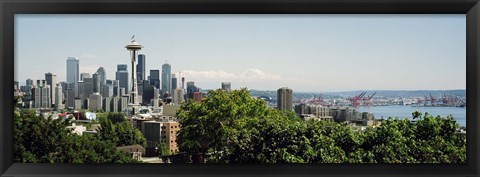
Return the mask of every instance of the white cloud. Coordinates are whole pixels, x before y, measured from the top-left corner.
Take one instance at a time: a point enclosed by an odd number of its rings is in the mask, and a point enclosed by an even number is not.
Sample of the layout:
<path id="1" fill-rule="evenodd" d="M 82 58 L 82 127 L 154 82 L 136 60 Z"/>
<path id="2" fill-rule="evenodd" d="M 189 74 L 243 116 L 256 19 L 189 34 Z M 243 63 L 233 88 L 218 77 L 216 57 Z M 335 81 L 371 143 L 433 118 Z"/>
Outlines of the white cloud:
<path id="1" fill-rule="evenodd" d="M 189 70 L 180 72 L 182 76 L 188 79 L 200 79 L 219 80 L 223 80 L 227 79 L 232 80 L 253 81 L 257 80 L 261 81 L 266 80 L 297 80 L 299 79 L 287 78 L 283 77 L 279 75 L 275 75 L 266 73 L 258 69 L 248 69 L 248 70 L 239 74 L 232 73 L 220 70 L 218 71 L 211 70 L 207 71 L 197 71 Z"/>

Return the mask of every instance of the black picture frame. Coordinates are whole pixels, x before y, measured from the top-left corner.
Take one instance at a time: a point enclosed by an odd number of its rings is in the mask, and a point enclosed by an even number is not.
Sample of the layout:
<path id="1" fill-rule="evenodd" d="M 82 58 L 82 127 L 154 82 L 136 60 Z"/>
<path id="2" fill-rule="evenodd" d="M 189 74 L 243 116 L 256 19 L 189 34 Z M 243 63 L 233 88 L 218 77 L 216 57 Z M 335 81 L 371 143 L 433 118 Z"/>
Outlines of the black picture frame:
<path id="1" fill-rule="evenodd" d="M 479 66 L 480 54 L 479 50 L 480 36 L 480 5 L 479 0 L 260 0 L 254 1 L 224 0 L 76 0 L 1 0 L 0 5 L 1 12 L 0 29 L 1 36 L 0 51 L 1 56 L 0 71 L 0 175 L 5 176 L 333 176 L 479 176 L 479 158 L 479 103 L 480 97 L 478 80 L 480 75 Z M 467 46 L 466 50 L 467 90 L 467 164 L 462 164 L 160 164 L 13 164 L 13 103 L 14 59 L 14 14 L 466 14 Z"/>

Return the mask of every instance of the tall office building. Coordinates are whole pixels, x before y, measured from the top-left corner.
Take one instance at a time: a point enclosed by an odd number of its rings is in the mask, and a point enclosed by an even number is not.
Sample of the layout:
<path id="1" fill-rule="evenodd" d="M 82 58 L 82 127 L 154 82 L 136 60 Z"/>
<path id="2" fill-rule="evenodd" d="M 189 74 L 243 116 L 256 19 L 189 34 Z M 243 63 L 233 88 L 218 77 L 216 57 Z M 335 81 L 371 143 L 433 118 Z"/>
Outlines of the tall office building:
<path id="1" fill-rule="evenodd" d="M 93 91 L 91 92 L 96 93 L 100 93 L 101 85 L 101 80 L 100 76 L 101 78 L 100 74 L 96 73 L 95 72 L 92 76 L 92 89 Z"/>
<path id="2" fill-rule="evenodd" d="M 143 90 L 142 95 L 142 104 L 146 105 L 150 103 L 151 99 L 155 98 L 154 97 L 154 90 L 155 90 L 154 86 L 150 85 L 149 81 L 145 80 L 143 82 L 143 87 L 142 85 Z"/>
<path id="3" fill-rule="evenodd" d="M 229 92 L 231 91 L 231 83 L 229 82 L 222 82 L 221 85 L 222 90 Z"/>
<path id="4" fill-rule="evenodd" d="M 55 88 L 57 83 L 56 79 L 57 81 L 57 76 L 49 72 L 50 73 L 46 73 L 45 76 L 46 84 L 49 85 L 50 88 L 51 104 L 55 104 L 56 91 Z"/>
<path id="5" fill-rule="evenodd" d="M 75 98 L 86 98 L 85 95 L 85 89 L 84 82 L 82 81 L 78 81 L 76 85 L 77 85 L 77 90 L 75 91 L 77 95 L 75 95 Z"/>
<path id="6" fill-rule="evenodd" d="M 171 83 L 171 87 L 172 93 L 177 87 L 177 85 L 178 81 L 174 73 L 173 75 L 172 73 L 171 78 L 172 82 Z"/>
<path id="7" fill-rule="evenodd" d="M 103 85 L 102 90 L 102 94 L 103 92 L 102 96 L 105 97 L 109 97 L 113 96 L 113 85 L 107 84 L 105 85 Z"/>
<path id="8" fill-rule="evenodd" d="M 94 85 L 93 80 L 93 78 L 84 78 L 83 82 L 84 88 L 84 95 L 83 99 L 89 98 L 90 96 L 93 92 Z"/>
<path id="9" fill-rule="evenodd" d="M 127 69 L 127 65 L 125 64 L 118 64 L 117 67 L 116 77 L 115 80 L 118 80 L 120 88 L 125 88 L 125 90 L 128 90 L 129 88 L 129 78 Z"/>
<path id="10" fill-rule="evenodd" d="M 162 86 L 161 88 L 163 93 L 162 95 L 166 93 L 171 94 L 171 65 L 167 63 L 166 63 L 162 65 Z"/>
<path id="11" fill-rule="evenodd" d="M 102 85 L 106 84 L 106 79 L 107 81 L 106 77 L 107 78 L 106 74 L 106 70 L 102 67 L 101 67 L 97 69 L 96 73 L 99 75 L 100 83 Z"/>
<path id="12" fill-rule="evenodd" d="M 56 96 L 55 96 L 54 100 L 55 98 L 55 108 L 56 110 L 60 110 L 64 108 L 63 101 L 63 97 L 62 88 L 61 84 L 56 84 L 55 91 Z"/>
<path id="13" fill-rule="evenodd" d="M 137 77 L 138 83 L 144 83 L 141 81 L 146 80 L 146 58 L 144 54 L 139 54 L 138 56 L 137 73 Z"/>
<path id="14" fill-rule="evenodd" d="M 88 107 L 90 111 L 93 111 L 101 110 L 103 109 L 102 104 L 103 103 L 102 99 L 102 95 L 101 95 L 97 92 L 94 93 L 89 96 L 88 102 L 89 100 Z"/>
<path id="15" fill-rule="evenodd" d="M 84 78 L 89 78 L 93 77 L 89 74 L 91 73 L 81 73 L 80 76 L 80 81 L 83 81 Z"/>
<path id="16" fill-rule="evenodd" d="M 33 84 L 33 80 L 29 79 L 26 80 L 26 85 L 28 86 L 32 86 Z"/>
<path id="17" fill-rule="evenodd" d="M 156 87 L 154 88 L 160 89 L 160 76 L 159 72 L 160 74 L 159 70 L 150 70 L 150 74 L 149 78 L 151 86 L 152 85 Z"/>
<path id="18" fill-rule="evenodd" d="M 66 102 L 65 100 L 66 104 L 66 107 L 73 108 L 75 103 L 75 91 L 74 93 L 73 89 L 69 88 L 65 91 Z"/>
<path id="19" fill-rule="evenodd" d="M 72 88 L 75 93 L 75 95 L 78 95 L 77 90 L 77 83 L 79 80 L 79 62 L 78 58 L 73 57 L 69 57 L 67 58 L 66 77 L 67 77 L 66 79 L 67 83 L 73 83 L 73 88 Z"/>
<path id="20" fill-rule="evenodd" d="M 113 91 L 113 95 L 116 96 L 122 96 L 121 91 L 120 93 L 121 86 L 120 88 L 119 82 L 118 80 L 114 80 L 112 81 Z"/>
<path id="21" fill-rule="evenodd" d="M 293 105 L 292 98 L 293 90 L 286 87 L 283 87 L 277 90 L 277 109 L 291 111 L 293 107 L 291 106 Z"/>

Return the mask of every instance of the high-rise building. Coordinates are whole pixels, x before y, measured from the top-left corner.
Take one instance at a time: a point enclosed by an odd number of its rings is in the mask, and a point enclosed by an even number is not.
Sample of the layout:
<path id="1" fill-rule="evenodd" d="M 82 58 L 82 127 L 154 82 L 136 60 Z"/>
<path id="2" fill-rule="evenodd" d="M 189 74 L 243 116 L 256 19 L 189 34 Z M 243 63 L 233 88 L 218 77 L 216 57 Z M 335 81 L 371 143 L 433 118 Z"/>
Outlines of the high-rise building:
<path id="1" fill-rule="evenodd" d="M 115 80 L 118 80 L 120 88 L 125 88 L 125 90 L 128 90 L 129 86 L 129 78 L 127 69 L 127 65 L 125 64 L 118 64 L 117 67 L 116 77 Z"/>
<path id="2" fill-rule="evenodd" d="M 159 100 L 160 100 L 159 98 L 160 94 L 160 90 L 157 88 L 154 89 L 153 100 L 153 104 L 152 104 L 154 108 L 158 108 L 159 106 Z"/>
<path id="3" fill-rule="evenodd" d="M 81 73 L 80 76 L 80 81 L 83 81 L 84 78 L 89 78 L 93 77 L 89 74 L 91 73 Z"/>
<path id="4" fill-rule="evenodd" d="M 107 78 L 105 69 L 103 67 L 99 67 L 96 72 L 99 76 L 100 82 L 101 86 L 102 85 L 106 84 L 106 79 L 107 81 L 106 77 Z"/>
<path id="5" fill-rule="evenodd" d="M 176 89 L 177 88 L 177 84 L 178 82 L 176 77 L 175 74 L 172 74 L 171 77 L 172 82 L 171 83 L 171 89 L 172 91 Z"/>
<path id="6" fill-rule="evenodd" d="M 100 76 L 101 78 L 100 74 L 96 73 L 95 72 L 92 76 L 92 87 L 93 93 L 100 93 L 101 85 L 101 80 Z"/>
<path id="7" fill-rule="evenodd" d="M 82 98 L 80 99 L 86 98 L 85 91 L 85 86 L 83 81 L 78 81 L 76 85 L 77 85 L 77 87 L 76 94 L 78 94 L 74 96 L 77 98 Z"/>
<path id="8" fill-rule="evenodd" d="M 37 80 L 37 85 L 34 89 L 34 100 L 35 108 L 51 108 L 51 102 L 50 89 L 49 85 L 46 84 L 45 80 Z"/>
<path id="9" fill-rule="evenodd" d="M 292 96 L 293 92 L 292 89 L 290 89 L 286 87 L 281 87 L 283 88 L 278 89 L 277 94 L 277 109 L 281 110 L 285 110 L 290 111 L 294 108 L 292 106 L 293 104 Z"/>
<path id="10" fill-rule="evenodd" d="M 33 80 L 29 79 L 26 80 L 26 85 L 28 86 L 32 86 L 33 84 Z"/>
<path id="11" fill-rule="evenodd" d="M 73 57 L 69 57 L 67 58 L 66 77 L 67 77 L 66 79 L 67 83 L 73 83 L 73 88 L 72 88 L 75 93 L 75 95 L 79 95 L 76 93 L 77 89 L 77 83 L 79 80 L 79 62 L 78 58 Z"/>
<path id="12" fill-rule="evenodd" d="M 83 99 L 89 98 L 92 93 L 93 93 L 94 84 L 93 82 L 93 78 L 84 78 L 83 82 L 84 86 L 84 95 Z"/>
<path id="13" fill-rule="evenodd" d="M 97 92 L 94 93 L 89 96 L 88 102 L 89 100 L 88 106 L 89 110 L 93 111 L 102 110 L 102 95 L 101 95 Z"/>
<path id="14" fill-rule="evenodd" d="M 120 91 L 120 89 L 121 89 L 119 84 L 119 80 L 114 80 L 112 81 L 113 91 L 113 95 L 116 96 L 120 96 L 122 95 Z"/>
<path id="15" fill-rule="evenodd" d="M 102 98 L 102 109 L 106 112 L 112 112 L 111 106 L 112 98 L 114 97 L 106 97 Z"/>
<path id="16" fill-rule="evenodd" d="M 61 84 L 56 84 L 55 91 L 56 96 L 55 96 L 54 100 L 55 98 L 55 108 L 56 110 L 60 110 L 64 108 L 63 101 L 63 97 L 62 88 Z"/>
<path id="17" fill-rule="evenodd" d="M 174 105 L 175 104 L 179 105 L 184 102 L 184 89 L 180 88 L 176 88 L 174 91 L 173 98 Z"/>
<path id="18" fill-rule="evenodd" d="M 167 63 L 166 63 L 162 65 L 162 86 L 161 88 L 163 93 L 162 95 L 166 93 L 171 94 L 171 65 Z"/>
<path id="19" fill-rule="evenodd" d="M 150 70 L 150 77 L 149 75 L 150 84 L 154 86 L 156 88 L 160 89 L 160 76 L 159 72 L 160 74 L 159 70 Z"/>
<path id="20" fill-rule="evenodd" d="M 119 112 L 119 109 L 120 105 L 119 107 L 120 99 L 122 97 L 117 96 L 113 96 L 115 97 L 110 97 L 112 98 L 110 104 L 110 112 Z"/>
<path id="21" fill-rule="evenodd" d="M 105 85 L 103 85 L 102 90 L 102 94 L 103 92 L 102 96 L 105 97 L 109 97 L 114 96 L 113 91 L 113 85 L 107 84 Z"/>
<path id="22" fill-rule="evenodd" d="M 142 100 L 142 104 L 144 104 L 145 105 L 150 103 L 151 99 L 155 98 L 154 97 L 154 90 L 155 88 L 151 85 L 150 85 L 149 81 L 145 80 L 143 80 L 143 87 Z"/>
<path id="23" fill-rule="evenodd" d="M 229 92 L 231 91 L 231 83 L 229 82 L 222 82 L 222 88 L 221 86 L 222 90 Z"/>
<path id="24" fill-rule="evenodd" d="M 139 54 L 138 56 L 137 73 L 137 77 L 138 83 L 144 83 L 141 81 L 146 80 L 146 58 L 144 54 Z"/>
<path id="25" fill-rule="evenodd" d="M 75 105 L 74 106 L 75 102 L 75 92 L 72 90 L 74 89 L 68 88 L 65 93 L 66 97 L 66 106 L 70 108 L 73 108 Z"/>

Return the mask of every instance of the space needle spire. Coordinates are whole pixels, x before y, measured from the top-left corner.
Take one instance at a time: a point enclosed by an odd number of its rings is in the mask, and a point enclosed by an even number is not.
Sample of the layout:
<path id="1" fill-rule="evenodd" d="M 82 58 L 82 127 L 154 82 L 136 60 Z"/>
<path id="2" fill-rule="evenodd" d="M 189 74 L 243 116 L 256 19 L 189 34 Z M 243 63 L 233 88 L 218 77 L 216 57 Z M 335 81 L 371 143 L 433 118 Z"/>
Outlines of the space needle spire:
<path id="1" fill-rule="evenodd" d="M 138 51 L 144 47 L 135 41 L 135 36 L 134 34 L 131 38 L 131 43 L 125 46 L 126 49 L 130 51 L 132 68 L 132 74 L 131 76 L 132 84 L 130 92 L 129 101 L 129 105 L 131 105 L 132 109 L 132 114 L 135 114 L 135 108 L 141 105 L 139 104 L 138 99 L 138 88 L 137 84 L 136 59 L 138 54 Z"/>

